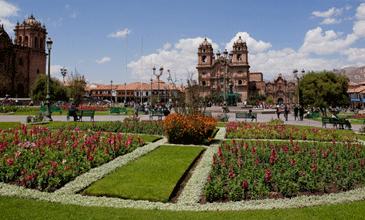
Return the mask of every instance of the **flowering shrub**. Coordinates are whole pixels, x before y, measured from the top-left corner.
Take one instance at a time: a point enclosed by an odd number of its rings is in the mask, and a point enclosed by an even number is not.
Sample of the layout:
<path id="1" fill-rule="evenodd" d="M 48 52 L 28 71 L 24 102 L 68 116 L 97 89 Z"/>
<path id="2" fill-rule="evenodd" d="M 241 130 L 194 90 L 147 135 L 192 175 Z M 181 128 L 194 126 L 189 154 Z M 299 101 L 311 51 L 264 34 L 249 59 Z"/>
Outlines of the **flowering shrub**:
<path id="1" fill-rule="evenodd" d="M 205 190 L 206 199 L 210 202 L 215 201 L 224 201 L 228 200 L 235 201 L 249 199 L 291 197 L 304 194 L 330 193 L 348 190 L 358 187 L 363 186 L 365 182 L 365 150 L 364 146 L 358 143 L 304 143 L 286 142 L 274 143 L 257 141 L 247 142 L 241 141 L 237 142 L 233 140 L 220 146 L 217 153 L 213 157 L 212 171 L 208 177 L 208 181 Z"/>
<path id="2" fill-rule="evenodd" d="M 184 144 L 203 144 L 212 134 L 214 130 L 216 125 L 216 121 L 214 118 L 201 115 L 189 115 L 173 114 L 169 114 L 165 119 L 163 123 L 164 132 L 168 139 L 169 143 Z"/>
<path id="3" fill-rule="evenodd" d="M 161 121 L 140 121 L 129 119 L 122 121 L 103 122 L 81 123 L 75 123 L 64 125 L 63 123 L 61 126 L 57 125 L 55 126 L 49 125 L 49 127 L 56 128 L 62 128 L 73 129 L 77 128 L 81 130 L 103 131 L 112 132 L 135 133 L 139 133 L 159 135 L 163 135 L 163 127 Z"/>
<path id="4" fill-rule="evenodd" d="M 229 138 L 261 139 L 284 139 L 307 140 L 330 141 L 336 140 L 337 141 L 356 141 L 356 135 L 352 131 L 344 130 L 326 129 L 310 127 L 288 125 L 272 123 L 257 123 L 235 122 L 229 122 L 226 126 L 226 137 Z"/>
<path id="5" fill-rule="evenodd" d="M 130 152 L 143 145 L 143 140 L 138 137 L 116 133 L 87 132 L 78 130 L 50 130 L 44 127 L 33 127 L 29 129 L 25 126 L 16 129 L 0 130 L 0 181 L 20 185 L 25 187 L 48 191 L 53 191 L 91 168 L 98 166 L 111 160 L 119 156 Z"/>

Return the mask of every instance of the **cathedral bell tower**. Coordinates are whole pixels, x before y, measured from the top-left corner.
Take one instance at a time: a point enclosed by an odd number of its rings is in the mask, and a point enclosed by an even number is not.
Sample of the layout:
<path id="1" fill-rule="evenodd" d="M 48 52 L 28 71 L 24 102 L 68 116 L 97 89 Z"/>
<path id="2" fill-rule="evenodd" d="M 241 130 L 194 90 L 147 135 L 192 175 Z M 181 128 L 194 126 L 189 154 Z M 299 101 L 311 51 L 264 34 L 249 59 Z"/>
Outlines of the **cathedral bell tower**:
<path id="1" fill-rule="evenodd" d="M 42 26 L 40 22 L 35 19 L 33 15 L 30 16 L 30 17 L 24 20 L 20 25 L 18 22 L 14 30 L 15 32 L 15 44 L 18 45 L 25 47 L 32 48 L 33 50 L 37 50 L 41 52 L 45 52 L 45 42 L 47 33 L 44 25 Z"/>
<path id="2" fill-rule="evenodd" d="M 205 38 L 203 42 L 200 45 L 198 49 L 198 66 L 209 66 L 213 64 L 214 55 L 213 51 L 212 44 L 208 42 L 206 38 Z"/>
<path id="3" fill-rule="evenodd" d="M 232 63 L 233 64 L 244 65 L 248 65 L 248 51 L 246 42 L 243 41 L 240 35 L 238 40 L 234 42 L 233 47 L 232 54 L 233 52 Z"/>

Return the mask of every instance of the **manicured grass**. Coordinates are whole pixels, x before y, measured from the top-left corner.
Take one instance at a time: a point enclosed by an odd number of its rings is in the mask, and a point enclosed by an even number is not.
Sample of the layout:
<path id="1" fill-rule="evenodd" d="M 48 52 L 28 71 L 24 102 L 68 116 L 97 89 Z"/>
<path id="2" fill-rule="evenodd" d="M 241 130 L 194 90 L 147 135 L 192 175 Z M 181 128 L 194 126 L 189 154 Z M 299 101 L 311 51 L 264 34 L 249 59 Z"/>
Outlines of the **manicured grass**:
<path id="1" fill-rule="evenodd" d="M 364 120 L 365 119 L 356 119 L 348 118 L 348 120 L 349 120 L 351 124 L 363 124 Z M 321 122 L 322 120 L 322 118 L 320 117 L 316 117 L 318 118 L 311 118 L 311 120 L 317 121 Z"/>
<path id="2" fill-rule="evenodd" d="M 154 142 L 161 139 L 163 137 L 159 136 L 149 135 L 142 134 L 137 136 L 141 137 L 144 141 L 145 142 L 149 143 Z"/>
<path id="3" fill-rule="evenodd" d="M 20 126 L 21 123 L 19 122 L 0 122 L 0 129 L 4 129 L 17 127 Z"/>
<path id="4" fill-rule="evenodd" d="M 205 148 L 199 147 L 175 146 L 161 146 L 149 154 L 148 154 L 118 169 L 114 172 L 102 179 L 94 183 L 83 192 L 84 194 L 100 196 L 108 196 L 124 198 L 167 202 L 177 183 L 194 160 Z"/>
<path id="5" fill-rule="evenodd" d="M 217 127 L 225 127 L 227 123 L 228 122 L 217 122 Z"/>
<path id="6" fill-rule="evenodd" d="M 306 208 L 251 211 L 206 211 L 202 212 L 176 211 L 146 210 L 119 208 L 87 207 L 73 205 L 67 205 L 56 203 L 26 199 L 6 197 L 0 197 L 0 208 L 1 212 L 0 219 L 45 219 L 54 220 L 75 219 L 79 220 L 88 219 L 105 219 L 109 220 L 114 219 L 200 219 L 288 219 L 348 219 L 363 219 L 365 211 L 365 201 L 354 202 L 345 204 L 318 206 Z"/>

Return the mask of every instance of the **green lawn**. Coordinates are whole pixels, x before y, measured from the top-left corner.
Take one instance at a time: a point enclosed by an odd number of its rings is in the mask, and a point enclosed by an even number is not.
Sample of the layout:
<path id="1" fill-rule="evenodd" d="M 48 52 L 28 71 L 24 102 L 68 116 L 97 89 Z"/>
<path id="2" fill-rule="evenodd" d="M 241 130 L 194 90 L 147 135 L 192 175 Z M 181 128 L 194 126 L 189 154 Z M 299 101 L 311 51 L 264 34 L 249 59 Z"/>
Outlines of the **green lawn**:
<path id="1" fill-rule="evenodd" d="M 263 210 L 257 211 L 209 211 L 199 212 L 177 211 L 144 210 L 136 209 L 114 208 L 90 207 L 85 207 L 74 205 L 66 205 L 55 203 L 25 199 L 5 197 L 0 197 L 0 211 L 1 209 L 0 219 L 43 219 L 54 220 L 75 219 L 79 220 L 88 219 L 105 219 L 109 220 L 114 219 L 191 219 L 279 219 L 344 219 L 364 219 L 365 207 L 365 201 L 354 202 L 346 204 L 335 205 L 317 206 L 308 208 L 290 209 Z"/>
<path id="2" fill-rule="evenodd" d="M 163 137 L 153 135 L 141 134 L 142 135 L 137 135 L 141 137 L 144 141 L 145 142 L 149 143 L 154 142 L 161 139 Z"/>
<path id="3" fill-rule="evenodd" d="M 160 147 L 148 154 L 118 169 L 104 178 L 94 183 L 83 192 L 84 194 L 100 196 L 108 196 L 133 199 L 138 199 L 167 202 L 169 199 L 177 183 L 194 160 L 204 149 L 200 147 L 174 146 L 160 146 Z"/>
<path id="4" fill-rule="evenodd" d="M 348 120 L 349 120 L 351 124 L 363 124 L 364 120 L 365 119 L 356 119 L 348 118 Z M 317 121 L 321 122 L 322 120 L 322 118 L 320 117 L 316 117 L 318 118 L 311 118 L 311 120 Z"/>
<path id="5" fill-rule="evenodd" d="M 21 123 L 19 122 L 0 122 L 0 129 L 4 129 L 17 127 L 20 126 Z"/>

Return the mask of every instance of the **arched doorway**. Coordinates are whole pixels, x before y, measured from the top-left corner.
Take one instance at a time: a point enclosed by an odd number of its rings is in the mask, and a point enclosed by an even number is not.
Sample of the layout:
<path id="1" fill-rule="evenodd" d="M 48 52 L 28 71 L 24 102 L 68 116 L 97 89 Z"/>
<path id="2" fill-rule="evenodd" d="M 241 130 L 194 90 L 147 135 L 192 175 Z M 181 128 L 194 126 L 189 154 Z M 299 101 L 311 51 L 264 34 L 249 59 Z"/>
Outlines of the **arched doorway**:
<path id="1" fill-rule="evenodd" d="M 284 104 L 284 102 L 283 97 L 282 99 L 281 97 L 277 99 L 277 104 L 280 105 Z"/>

